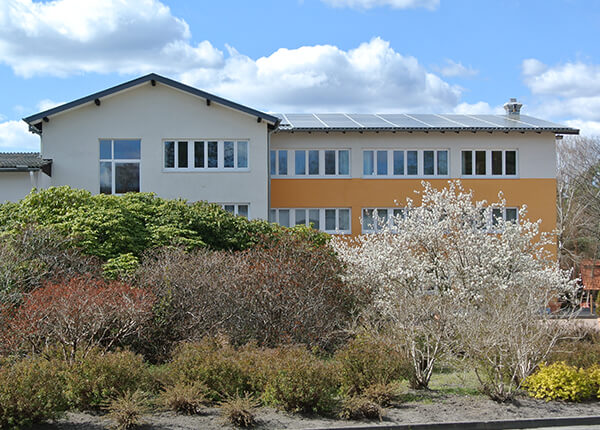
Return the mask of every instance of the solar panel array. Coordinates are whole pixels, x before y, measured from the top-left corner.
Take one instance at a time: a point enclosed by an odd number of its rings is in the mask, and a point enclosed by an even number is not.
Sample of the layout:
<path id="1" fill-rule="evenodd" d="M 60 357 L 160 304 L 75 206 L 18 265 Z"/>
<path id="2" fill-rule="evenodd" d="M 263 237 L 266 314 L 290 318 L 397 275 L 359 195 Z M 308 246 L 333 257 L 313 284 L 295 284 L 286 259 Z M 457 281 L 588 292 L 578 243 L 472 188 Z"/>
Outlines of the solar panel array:
<path id="1" fill-rule="evenodd" d="M 496 130 L 501 131 L 549 131 L 557 133 L 576 134 L 578 130 L 554 123 L 524 115 L 512 117 L 505 115 L 469 115 L 449 114 L 445 115 L 431 114 L 355 114 L 329 113 L 321 114 L 303 113 L 301 114 L 275 114 L 282 119 L 278 129 L 285 131 L 305 130 L 432 130 L 475 131 L 479 130 L 492 131 Z"/>

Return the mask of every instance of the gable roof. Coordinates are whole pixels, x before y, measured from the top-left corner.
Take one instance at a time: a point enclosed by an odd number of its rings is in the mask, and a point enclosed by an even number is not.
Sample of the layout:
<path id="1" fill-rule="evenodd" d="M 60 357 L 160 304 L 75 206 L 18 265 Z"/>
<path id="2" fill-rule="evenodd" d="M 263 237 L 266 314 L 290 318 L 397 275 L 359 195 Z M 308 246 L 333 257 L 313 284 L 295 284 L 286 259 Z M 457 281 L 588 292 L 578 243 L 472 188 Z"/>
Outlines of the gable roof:
<path id="1" fill-rule="evenodd" d="M 51 116 L 80 106 L 84 104 L 101 100 L 102 98 L 145 83 L 150 82 L 154 85 L 160 83 L 202 98 L 207 100 L 207 103 L 216 103 L 247 114 L 256 117 L 260 120 L 265 120 L 271 127 L 275 127 L 279 124 L 280 118 L 231 101 L 173 80 L 154 73 L 152 73 L 141 77 L 107 89 L 81 98 L 73 101 L 33 115 L 22 119 L 30 125 L 30 131 L 36 131 L 31 128 Z"/>
<path id="2" fill-rule="evenodd" d="M 528 131 L 539 132 L 548 132 L 566 134 L 579 134 L 579 130 L 525 115 L 492 115 L 424 114 L 357 114 L 329 113 L 321 114 L 307 113 L 291 114 L 275 114 L 282 119 L 277 131 L 283 132 L 306 131 L 404 131 L 408 132 L 417 131 L 469 131 L 473 132 L 482 131 L 492 132 L 497 131 L 506 132 L 513 131 L 524 132 Z"/>
<path id="3" fill-rule="evenodd" d="M 41 170 L 50 176 L 51 174 L 52 159 L 43 159 L 40 153 L 34 152 L 24 152 L 4 153 L 0 152 L 0 171 L 10 172 L 21 171 L 36 171 Z"/>

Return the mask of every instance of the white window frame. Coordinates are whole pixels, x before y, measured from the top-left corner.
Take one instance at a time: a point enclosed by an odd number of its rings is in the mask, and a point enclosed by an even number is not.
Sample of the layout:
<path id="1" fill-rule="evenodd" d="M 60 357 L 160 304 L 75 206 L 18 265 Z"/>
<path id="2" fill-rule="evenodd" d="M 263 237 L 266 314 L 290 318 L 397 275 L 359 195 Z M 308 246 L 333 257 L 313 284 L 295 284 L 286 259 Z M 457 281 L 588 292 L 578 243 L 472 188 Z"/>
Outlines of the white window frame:
<path id="1" fill-rule="evenodd" d="M 229 172 L 233 171 L 238 172 L 245 172 L 250 171 L 250 139 L 222 139 L 200 138 L 195 139 L 183 138 L 179 139 L 173 138 L 167 138 L 162 140 L 162 172 Z M 234 142 L 234 167 L 224 167 L 224 142 Z M 179 142 L 187 142 L 188 154 L 188 167 L 178 167 L 179 158 L 178 160 Z M 217 167 L 208 167 L 208 142 L 217 142 Z M 203 142 L 204 152 L 204 167 L 195 167 L 195 142 Z M 238 148 L 240 143 L 246 143 L 247 149 L 247 167 L 237 167 L 238 163 Z M 166 161 L 166 152 L 165 148 L 167 142 L 174 142 L 174 167 L 165 167 Z"/>
<path id="2" fill-rule="evenodd" d="M 296 210 L 305 210 L 305 226 L 309 226 L 310 221 L 309 219 L 309 210 L 319 210 L 319 230 L 329 234 L 348 235 L 352 233 L 352 211 L 350 207 L 324 208 L 317 208 L 292 207 L 288 208 L 271 208 L 269 214 L 269 220 L 272 222 L 279 223 L 279 214 L 281 210 L 285 210 L 289 211 L 290 228 L 296 226 Z M 325 210 L 336 210 L 336 230 L 329 230 L 325 229 Z M 349 228 L 346 230 L 339 230 L 340 214 L 340 210 L 348 210 L 349 218 Z"/>
<path id="3" fill-rule="evenodd" d="M 247 208 L 247 219 L 250 219 L 250 203 L 246 202 L 239 203 L 237 202 L 228 202 L 224 203 L 216 203 L 219 205 L 225 210 L 227 211 L 226 206 L 232 206 L 234 207 L 234 211 L 229 213 L 231 213 L 236 216 L 245 216 L 239 214 L 239 207 L 242 206 L 246 206 Z"/>
<path id="4" fill-rule="evenodd" d="M 122 164 L 131 163 L 138 164 L 139 192 L 141 192 L 142 176 L 141 162 L 142 150 L 142 138 L 98 138 L 99 162 L 98 166 L 100 167 L 100 163 L 105 162 L 111 162 L 111 195 L 122 195 L 125 193 L 116 193 L 116 164 Z M 136 159 L 114 159 L 115 151 L 114 144 L 115 140 L 124 141 L 140 141 L 140 158 Z M 106 159 L 100 158 L 100 141 L 111 141 L 111 159 Z M 98 181 L 100 191 L 101 185 L 100 169 L 99 172 Z"/>
<path id="5" fill-rule="evenodd" d="M 507 223 L 507 210 L 516 210 L 516 218 L 513 222 L 520 223 L 519 211 L 519 207 L 512 207 L 506 206 L 508 207 L 502 207 L 500 208 L 496 207 L 492 207 L 490 211 L 490 215 L 488 221 L 487 220 L 488 226 L 488 232 L 493 233 L 500 233 L 503 231 L 496 227 L 493 220 L 494 215 L 493 214 L 494 210 L 500 209 L 502 212 L 501 216 L 503 221 Z"/>
<path id="6" fill-rule="evenodd" d="M 407 208 L 402 207 L 366 207 L 361 209 L 361 228 L 362 234 L 371 234 L 380 232 L 384 225 L 379 226 L 381 218 L 377 217 L 377 211 L 388 210 L 387 223 L 387 227 L 393 232 L 395 227 L 393 221 L 394 217 L 393 212 L 395 210 L 402 210 L 402 216 L 405 217 Z M 369 210 L 373 211 L 374 223 L 374 229 L 366 228 L 364 220 L 364 212 Z"/>
<path id="7" fill-rule="evenodd" d="M 344 178 L 351 178 L 352 168 L 352 152 L 350 148 L 327 148 L 323 149 L 313 148 L 289 148 L 287 149 L 271 149 L 271 152 L 276 152 L 276 157 L 275 174 L 271 173 L 271 177 L 276 178 L 301 178 L 305 179 Z M 334 151 L 335 155 L 335 174 L 325 174 L 325 151 Z M 317 151 L 319 159 L 319 174 L 309 174 L 309 151 Z M 305 152 L 305 174 L 296 174 L 295 169 L 295 161 L 296 151 L 301 151 Z M 348 151 L 348 174 L 339 174 L 339 170 L 340 164 L 339 159 L 341 151 Z M 287 175 L 279 175 L 279 151 L 287 151 Z M 271 155 L 269 155 L 269 160 L 271 159 Z M 268 170 L 271 172 L 271 168 Z"/>
<path id="8" fill-rule="evenodd" d="M 401 178 L 408 179 L 437 178 L 450 178 L 450 165 L 451 167 L 450 156 L 451 152 L 449 148 L 425 148 L 421 149 L 409 148 L 405 149 L 401 148 L 362 148 L 362 160 L 361 169 L 362 173 L 361 177 L 364 179 L 381 179 L 392 178 L 397 179 Z M 387 151 L 387 175 L 377 175 L 377 151 Z M 424 174 L 424 152 L 431 151 L 434 153 L 434 174 Z M 405 154 L 403 156 L 404 165 L 403 174 L 394 174 L 394 151 L 401 151 Z M 442 175 L 438 174 L 438 152 L 445 151 L 447 154 L 447 174 Z M 371 151 L 374 153 L 373 166 L 373 174 L 369 175 L 364 172 L 365 151 Z M 417 152 L 417 174 L 408 174 L 408 152 Z"/>
<path id="9" fill-rule="evenodd" d="M 517 149 L 509 148 L 505 149 L 491 148 L 493 149 L 462 148 L 460 151 L 460 178 L 519 178 L 519 152 Z M 486 156 L 486 174 L 476 174 L 476 152 L 484 151 Z M 502 152 L 502 174 L 492 174 L 492 152 Z M 506 152 L 515 151 L 515 174 L 506 174 L 506 153 Z M 463 174 L 463 152 L 470 152 L 472 153 L 472 165 L 471 174 Z"/>

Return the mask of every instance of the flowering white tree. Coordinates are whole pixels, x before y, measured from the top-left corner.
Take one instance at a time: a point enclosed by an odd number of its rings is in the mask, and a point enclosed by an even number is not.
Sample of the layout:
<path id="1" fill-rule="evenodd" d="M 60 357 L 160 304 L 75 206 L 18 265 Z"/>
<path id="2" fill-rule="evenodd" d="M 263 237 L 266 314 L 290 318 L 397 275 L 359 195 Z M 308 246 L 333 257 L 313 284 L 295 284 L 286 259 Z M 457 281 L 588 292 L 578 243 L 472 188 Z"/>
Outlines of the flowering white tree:
<path id="1" fill-rule="evenodd" d="M 460 351 L 471 358 L 484 389 L 494 398 L 504 400 L 512 396 L 521 379 L 528 375 L 547 354 L 560 335 L 558 324 L 547 323 L 545 309 L 552 297 L 572 290 L 573 284 L 567 272 L 561 271 L 551 250 L 552 238 L 540 232 L 539 223 L 525 219 L 525 206 L 518 211 L 518 222 L 504 220 L 505 204 L 500 194 L 499 202 L 489 205 L 484 201 L 474 201 L 472 192 L 466 192 L 458 181 L 451 181 L 446 189 L 437 190 L 424 181 L 421 205 L 415 206 L 409 198 L 403 216 L 399 216 L 379 234 L 361 236 L 350 242 L 339 239 L 334 241 L 335 248 L 347 268 L 346 281 L 370 286 L 375 291 L 373 306 L 365 313 L 365 318 L 396 339 L 398 346 L 406 352 L 413 365 L 412 386 L 426 388 L 436 362 L 443 352 Z"/>

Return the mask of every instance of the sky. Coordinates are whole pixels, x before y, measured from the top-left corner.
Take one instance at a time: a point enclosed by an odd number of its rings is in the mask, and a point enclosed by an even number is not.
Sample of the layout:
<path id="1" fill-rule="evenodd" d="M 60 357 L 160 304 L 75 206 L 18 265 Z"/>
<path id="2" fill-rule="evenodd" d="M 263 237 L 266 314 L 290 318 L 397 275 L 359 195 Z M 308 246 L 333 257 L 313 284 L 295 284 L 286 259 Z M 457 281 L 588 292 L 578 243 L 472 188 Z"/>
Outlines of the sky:
<path id="1" fill-rule="evenodd" d="M 502 106 L 512 96 L 524 103 L 522 113 L 582 129 L 582 134 L 600 136 L 600 0 L 163 0 L 0 0 L 0 152 L 39 151 L 39 137 L 28 132 L 21 118 L 153 72 L 266 112 L 425 113 L 504 113 Z"/>

